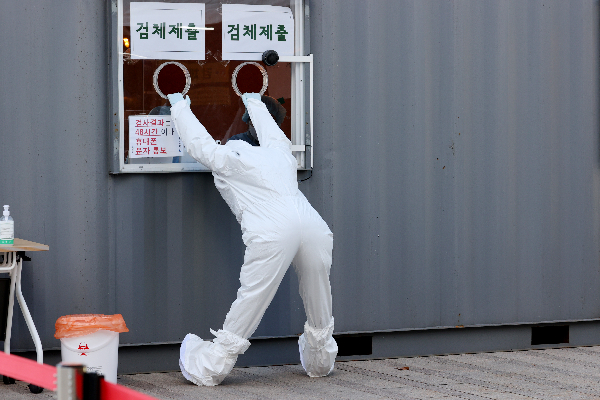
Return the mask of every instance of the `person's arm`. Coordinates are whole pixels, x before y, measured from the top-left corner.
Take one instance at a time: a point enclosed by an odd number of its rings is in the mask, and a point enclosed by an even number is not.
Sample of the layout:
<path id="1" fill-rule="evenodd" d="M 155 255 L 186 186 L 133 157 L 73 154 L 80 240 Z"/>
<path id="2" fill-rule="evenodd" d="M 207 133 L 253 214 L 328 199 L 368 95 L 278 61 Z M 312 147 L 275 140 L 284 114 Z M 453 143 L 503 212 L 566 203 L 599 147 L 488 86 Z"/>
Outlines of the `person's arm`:
<path id="1" fill-rule="evenodd" d="M 250 97 L 251 94 L 244 94 L 243 99 L 253 125 L 256 131 L 259 140 L 260 146 L 267 147 L 278 147 L 291 152 L 292 143 L 285 135 L 277 124 L 260 98 Z"/>
<path id="2" fill-rule="evenodd" d="M 223 172 L 231 158 L 231 151 L 222 146 L 217 145 L 215 141 L 191 111 L 189 104 L 186 100 L 180 99 L 171 108 L 171 115 L 176 128 L 183 143 L 187 149 L 188 153 L 195 159 L 213 171 Z"/>

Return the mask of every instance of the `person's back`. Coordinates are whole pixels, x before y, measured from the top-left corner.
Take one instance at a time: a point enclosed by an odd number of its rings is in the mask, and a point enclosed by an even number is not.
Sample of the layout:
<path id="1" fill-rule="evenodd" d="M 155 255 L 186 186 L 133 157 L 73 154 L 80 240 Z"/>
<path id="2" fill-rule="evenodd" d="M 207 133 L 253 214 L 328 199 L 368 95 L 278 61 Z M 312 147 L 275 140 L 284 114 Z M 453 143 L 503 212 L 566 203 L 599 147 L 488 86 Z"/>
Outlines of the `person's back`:
<path id="1" fill-rule="evenodd" d="M 223 146 L 216 144 L 191 112 L 185 102 L 181 102 L 172 107 L 172 115 L 181 137 L 187 137 L 188 129 L 206 132 L 204 136 L 196 137 L 187 145 L 189 154 L 212 170 L 216 186 L 240 223 L 243 211 L 248 208 L 271 200 L 280 196 L 295 196 L 299 194 L 297 182 L 297 162 L 291 151 L 291 142 L 285 135 L 273 118 L 265 105 L 259 99 L 249 110 L 251 120 L 258 136 L 259 146 L 253 146 L 242 140 L 230 140 Z"/>
<path id="2" fill-rule="evenodd" d="M 259 146 L 252 146 L 244 141 L 229 141 L 224 147 L 231 151 L 233 156 L 228 169 L 213 173 L 216 186 L 240 222 L 245 209 L 265 203 L 282 196 L 296 196 L 298 192 L 296 159 L 292 155 L 279 148 L 270 148 Z"/>

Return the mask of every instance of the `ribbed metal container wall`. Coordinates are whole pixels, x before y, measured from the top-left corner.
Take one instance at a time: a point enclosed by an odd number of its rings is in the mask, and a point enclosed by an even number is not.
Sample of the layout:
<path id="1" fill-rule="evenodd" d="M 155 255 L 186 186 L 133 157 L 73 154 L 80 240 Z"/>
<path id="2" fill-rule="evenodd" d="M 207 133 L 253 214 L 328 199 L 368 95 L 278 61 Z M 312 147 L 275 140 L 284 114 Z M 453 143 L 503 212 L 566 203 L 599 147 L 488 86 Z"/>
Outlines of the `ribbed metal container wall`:
<path id="1" fill-rule="evenodd" d="M 308 2 L 310 14 L 310 48 L 315 58 L 315 167 L 311 178 L 299 185 L 334 233 L 334 262 L 331 275 L 336 332 L 364 332 L 438 327 L 600 319 L 600 255 L 599 28 L 599 1 L 490 1 L 312 0 Z M 0 4 L 0 86 L 4 95 L 0 98 L 0 203 L 10 205 L 18 237 L 50 245 L 50 252 L 34 253 L 24 267 L 23 290 L 46 348 L 57 348 L 53 325 L 60 315 L 79 313 L 122 313 L 131 332 L 121 335 L 121 343 L 160 343 L 180 341 L 189 331 L 209 338 L 208 328 L 219 329 L 235 295 L 244 251 L 240 228 L 206 173 L 109 175 L 110 91 L 108 41 L 112 9 L 102 1 L 66 0 L 58 2 L 23 0 Z M 286 336 L 301 333 L 305 317 L 294 272 L 290 269 L 255 336 Z M 33 349 L 23 318 L 16 313 L 12 349 Z"/>

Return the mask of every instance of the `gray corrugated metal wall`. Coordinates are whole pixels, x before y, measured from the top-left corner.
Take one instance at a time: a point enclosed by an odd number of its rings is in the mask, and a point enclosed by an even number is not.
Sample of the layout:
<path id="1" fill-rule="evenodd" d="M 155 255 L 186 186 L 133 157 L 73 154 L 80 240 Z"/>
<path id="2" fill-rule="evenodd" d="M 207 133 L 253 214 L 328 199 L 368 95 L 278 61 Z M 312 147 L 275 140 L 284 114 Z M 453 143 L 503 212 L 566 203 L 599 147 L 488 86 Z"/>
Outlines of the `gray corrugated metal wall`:
<path id="1" fill-rule="evenodd" d="M 25 264 L 23 275 L 23 291 L 45 347 L 59 347 L 59 342 L 53 338 L 55 320 L 61 315 L 76 312 L 109 311 L 109 203 L 110 193 L 107 152 L 107 99 L 106 10 L 103 1 L 3 1 L 0 5 L 0 87 L 3 93 L 0 103 L 2 130 L 0 134 L 0 202 L 11 205 L 16 237 L 49 244 L 51 251 L 32 255 L 32 262 Z M 34 348 L 19 311 L 13 327 L 13 349 Z"/>
<path id="2" fill-rule="evenodd" d="M 337 332 L 395 330 L 462 325 L 500 324 L 600 318 L 599 224 L 600 156 L 598 108 L 598 1 L 321 1 L 310 1 L 311 49 L 315 56 L 315 171 L 301 188 L 334 231 L 335 241 L 332 281 Z M 46 349 L 60 345 L 52 336 L 56 317 L 72 313 L 122 313 L 131 331 L 120 338 L 123 343 L 176 342 L 190 331 L 208 337 L 208 327 L 219 328 L 236 293 L 243 250 L 240 228 L 215 189 L 210 174 L 108 175 L 108 11 L 103 1 L 26 1 L 0 4 L 0 36 L 2 41 L 0 114 L 4 126 L 0 144 L 0 203 L 11 204 L 18 236 L 50 245 L 50 252 L 33 255 L 24 272 L 24 290 Z M 295 275 L 289 272 L 255 336 L 283 336 L 301 333 L 304 317 Z M 20 315 L 14 328 L 14 349 L 33 348 Z"/>
<path id="3" fill-rule="evenodd" d="M 590 318 L 600 317 L 598 224 L 598 3 L 587 1 L 394 1 L 356 2 L 351 8 L 342 0 L 313 7 L 313 51 L 316 56 L 319 107 L 316 116 L 319 135 L 316 151 L 316 179 L 324 195 L 321 208 L 332 225 L 336 240 L 333 280 L 336 323 L 343 330 L 390 329 Z"/>

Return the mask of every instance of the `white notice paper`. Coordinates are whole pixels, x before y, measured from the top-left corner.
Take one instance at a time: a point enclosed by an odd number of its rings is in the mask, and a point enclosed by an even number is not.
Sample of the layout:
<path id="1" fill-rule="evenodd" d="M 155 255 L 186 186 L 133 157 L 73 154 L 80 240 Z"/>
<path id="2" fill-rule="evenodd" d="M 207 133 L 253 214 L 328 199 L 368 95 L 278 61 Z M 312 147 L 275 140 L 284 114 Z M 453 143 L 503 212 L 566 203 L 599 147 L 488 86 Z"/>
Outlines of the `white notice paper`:
<path id="1" fill-rule="evenodd" d="M 260 61 L 265 50 L 275 50 L 281 56 L 294 56 L 294 21 L 291 9 L 287 7 L 256 5 L 222 4 L 222 42 L 223 46 L 222 55 L 222 60 L 249 60 Z"/>
<path id="2" fill-rule="evenodd" d="M 205 60 L 205 3 L 190 3 L 132 2 L 130 8 L 131 58 L 138 59 L 200 60 Z"/>
<path id="3" fill-rule="evenodd" d="M 129 158 L 155 157 L 174 157 L 183 155 L 183 146 L 173 123 L 170 115 L 138 115 L 134 116 L 129 116 Z"/>

